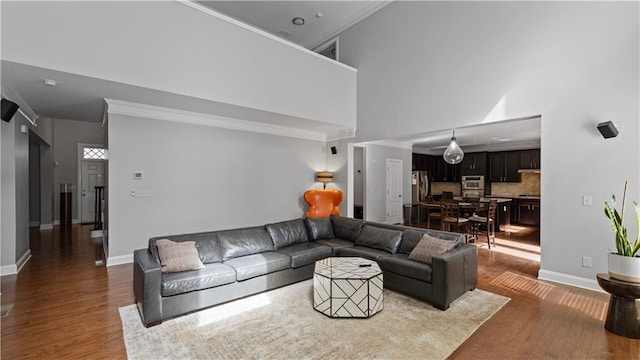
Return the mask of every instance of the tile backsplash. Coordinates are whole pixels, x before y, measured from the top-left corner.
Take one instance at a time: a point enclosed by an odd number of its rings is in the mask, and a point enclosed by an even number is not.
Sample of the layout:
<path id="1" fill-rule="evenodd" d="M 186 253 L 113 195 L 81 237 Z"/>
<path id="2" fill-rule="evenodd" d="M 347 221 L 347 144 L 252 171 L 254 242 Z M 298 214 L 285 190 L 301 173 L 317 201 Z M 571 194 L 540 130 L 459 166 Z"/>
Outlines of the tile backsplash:
<path id="1" fill-rule="evenodd" d="M 431 185 L 431 195 L 441 195 L 443 191 L 451 191 L 456 197 L 461 195 L 461 182 L 432 182 Z"/>
<path id="2" fill-rule="evenodd" d="M 491 183 L 491 196 L 517 197 L 520 195 L 531 195 L 540 196 L 540 173 L 521 173 L 521 182 L 513 183 Z"/>

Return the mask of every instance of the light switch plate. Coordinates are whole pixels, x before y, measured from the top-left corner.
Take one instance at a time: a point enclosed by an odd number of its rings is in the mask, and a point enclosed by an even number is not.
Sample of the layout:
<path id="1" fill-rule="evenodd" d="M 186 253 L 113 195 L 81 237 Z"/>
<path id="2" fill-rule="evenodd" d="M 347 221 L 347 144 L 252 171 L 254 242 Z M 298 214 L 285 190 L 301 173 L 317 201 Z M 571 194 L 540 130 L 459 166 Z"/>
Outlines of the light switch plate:
<path id="1" fill-rule="evenodd" d="M 592 196 L 588 195 L 584 195 L 582 198 L 582 205 L 585 206 L 592 206 Z"/>
<path id="2" fill-rule="evenodd" d="M 141 171 L 134 171 L 133 174 L 133 179 L 143 179 L 143 172 Z"/>

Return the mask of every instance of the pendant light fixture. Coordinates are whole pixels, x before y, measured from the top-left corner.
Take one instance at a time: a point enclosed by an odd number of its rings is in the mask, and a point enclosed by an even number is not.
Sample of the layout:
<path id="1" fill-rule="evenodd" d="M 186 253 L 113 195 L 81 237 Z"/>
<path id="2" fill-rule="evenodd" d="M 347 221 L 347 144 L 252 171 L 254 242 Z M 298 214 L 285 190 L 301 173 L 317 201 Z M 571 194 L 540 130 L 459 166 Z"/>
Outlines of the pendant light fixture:
<path id="1" fill-rule="evenodd" d="M 458 164 L 463 160 L 464 154 L 462 150 L 456 142 L 455 131 L 453 129 L 453 135 L 451 139 L 451 142 L 445 151 L 443 155 L 445 162 L 452 164 Z"/>

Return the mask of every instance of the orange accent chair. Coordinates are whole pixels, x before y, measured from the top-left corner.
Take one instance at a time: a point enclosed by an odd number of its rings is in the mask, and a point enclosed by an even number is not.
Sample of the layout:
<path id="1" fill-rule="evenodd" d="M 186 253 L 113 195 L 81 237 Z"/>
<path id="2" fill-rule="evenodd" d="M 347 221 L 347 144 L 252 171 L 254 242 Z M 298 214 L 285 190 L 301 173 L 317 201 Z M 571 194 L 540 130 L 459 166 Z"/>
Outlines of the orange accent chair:
<path id="1" fill-rule="evenodd" d="M 306 214 L 307 217 L 328 217 L 332 214 L 338 215 L 342 215 L 339 206 L 343 199 L 343 193 L 339 190 L 335 190 L 313 189 L 314 190 L 309 190 L 304 193 L 304 199 L 309 204 L 309 208 Z"/>

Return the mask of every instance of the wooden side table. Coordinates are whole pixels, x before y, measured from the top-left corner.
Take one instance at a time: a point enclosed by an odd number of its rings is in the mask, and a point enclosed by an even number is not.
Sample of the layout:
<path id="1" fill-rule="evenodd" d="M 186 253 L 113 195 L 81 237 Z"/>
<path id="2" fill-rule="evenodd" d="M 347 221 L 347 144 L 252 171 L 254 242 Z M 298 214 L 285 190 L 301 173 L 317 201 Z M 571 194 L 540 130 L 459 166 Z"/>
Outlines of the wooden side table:
<path id="1" fill-rule="evenodd" d="M 611 294 L 606 321 L 605 322 L 605 329 L 615 334 L 629 338 L 640 339 L 640 303 L 638 300 L 640 297 L 640 284 L 627 282 L 611 278 L 608 274 L 601 273 L 597 275 L 597 280 L 602 289 Z"/>

